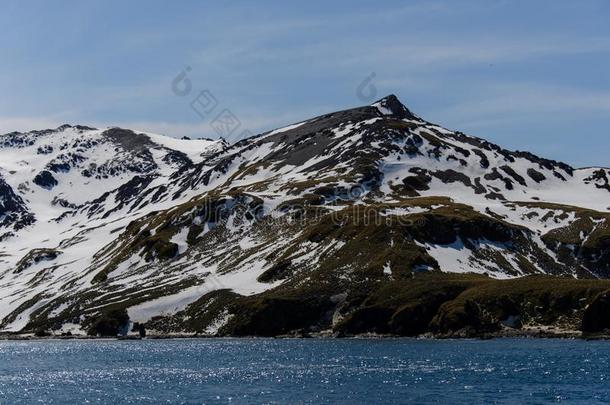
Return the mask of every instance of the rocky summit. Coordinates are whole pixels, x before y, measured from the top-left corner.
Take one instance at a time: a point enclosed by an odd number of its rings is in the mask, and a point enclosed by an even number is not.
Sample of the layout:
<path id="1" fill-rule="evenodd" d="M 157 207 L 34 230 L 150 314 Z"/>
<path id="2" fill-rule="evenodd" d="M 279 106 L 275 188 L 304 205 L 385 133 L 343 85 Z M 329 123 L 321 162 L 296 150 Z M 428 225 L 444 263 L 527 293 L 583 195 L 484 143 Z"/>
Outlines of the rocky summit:
<path id="1" fill-rule="evenodd" d="M 101 129 L 64 125 L 56 129 L 0 135 L 0 332 L 11 333 L 115 335 L 135 333 L 162 334 L 235 335 L 378 334 L 460 336 L 511 330 L 600 332 L 610 326 L 610 282 L 601 279 L 610 278 L 610 170 L 602 168 L 579 169 L 523 151 L 510 151 L 488 141 L 444 128 L 418 117 L 391 94 L 371 105 L 323 115 L 230 144 L 224 141 L 179 139 L 118 128 Z"/>

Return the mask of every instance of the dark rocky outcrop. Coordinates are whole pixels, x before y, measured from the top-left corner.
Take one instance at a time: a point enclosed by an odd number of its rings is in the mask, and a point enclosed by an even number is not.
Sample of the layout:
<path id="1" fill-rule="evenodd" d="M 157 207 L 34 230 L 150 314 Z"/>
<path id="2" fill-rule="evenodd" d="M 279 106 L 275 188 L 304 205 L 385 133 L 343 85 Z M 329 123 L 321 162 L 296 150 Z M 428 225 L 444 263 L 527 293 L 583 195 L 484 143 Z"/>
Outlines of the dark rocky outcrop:
<path id="1" fill-rule="evenodd" d="M 583 315 L 581 328 L 584 333 L 599 333 L 610 329 L 610 290 L 607 291 L 604 291 L 598 294 L 586 308 Z"/>
<path id="2" fill-rule="evenodd" d="M 0 236 L 3 235 L 1 228 L 10 228 L 16 230 L 21 229 L 35 222 L 35 218 L 33 214 L 30 213 L 26 204 L 22 198 L 16 194 L 12 188 L 4 179 L 0 174 Z"/>
<path id="3" fill-rule="evenodd" d="M 527 171 L 528 176 L 538 183 L 542 182 L 542 181 L 546 180 L 546 176 L 543 175 L 543 174 L 536 170 L 532 168 L 528 168 Z"/>
<path id="4" fill-rule="evenodd" d="M 36 175 L 33 181 L 35 184 L 45 189 L 50 190 L 59 184 L 51 172 L 44 170 Z"/>
<path id="5" fill-rule="evenodd" d="M 107 337 L 115 337 L 118 335 L 122 335 L 127 334 L 129 322 L 129 317 L 126 310 L 122 309 L 112 309 L 104 312 L 96 319 L 92 323 L 88 329 L 87 334 L 92 336 Z"/>

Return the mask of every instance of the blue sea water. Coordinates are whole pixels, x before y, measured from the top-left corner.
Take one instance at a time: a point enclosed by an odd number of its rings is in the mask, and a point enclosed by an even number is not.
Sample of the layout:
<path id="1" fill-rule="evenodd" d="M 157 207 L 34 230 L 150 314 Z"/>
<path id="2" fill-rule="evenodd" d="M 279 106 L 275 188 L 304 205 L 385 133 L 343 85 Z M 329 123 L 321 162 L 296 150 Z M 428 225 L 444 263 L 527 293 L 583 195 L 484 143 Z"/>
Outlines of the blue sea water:
<path id="1" fill-rule="evenodd" d="M 323 339 L 285 340 L 265 339 L 179 339 L 173 340 L 113 341 L 0 341 L 0 404 L 33 403 L 79 404 L 84 403 L 116 404 L 127 403 L 313 403 L 439 403 L 462 404 L 485 403 L 605 403 L 610 401 L 610 342 L 597 341 L 529 339 L 464 340 L 364 339 L 327 340 Z"/>

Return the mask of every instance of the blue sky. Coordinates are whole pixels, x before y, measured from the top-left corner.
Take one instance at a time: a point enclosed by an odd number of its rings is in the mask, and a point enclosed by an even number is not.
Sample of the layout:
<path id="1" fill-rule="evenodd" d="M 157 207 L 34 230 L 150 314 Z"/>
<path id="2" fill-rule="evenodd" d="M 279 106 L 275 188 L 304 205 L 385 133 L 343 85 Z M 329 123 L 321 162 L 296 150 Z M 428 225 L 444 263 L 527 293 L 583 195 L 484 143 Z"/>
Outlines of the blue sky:
<path id="1" fill-rule="evenodd" d="M 177 136 L 214 136 L 209 117 L 203 120 L 188 105 L 200 90 L 208 89 L 218 101 L 219 108 L 229 108 L 241 121 L 242 127 L 257 133 L 326 112 L 365 104 L 355 90 L 372 73 L 377 96 L 395 93 L 410 109 L 430 121 L 499 143 L 511 149 L 530 150 L 542 156 L 562 160 L 576 166 L 610 165 L 610 2 L 600 0 L 566 1 L 399 1 L 376 2 L 366 1 L 251 2 L 157 1 L 65 1 L 59 2 L 7 1 L 2 4 L 0 47 L 0 132 L 53 127 L 66 122 L 102 126 L 116 125 Z M 172 91 L 171 82 L 188 65 L 192 91 L 186 96 L 178 96 Z"/>

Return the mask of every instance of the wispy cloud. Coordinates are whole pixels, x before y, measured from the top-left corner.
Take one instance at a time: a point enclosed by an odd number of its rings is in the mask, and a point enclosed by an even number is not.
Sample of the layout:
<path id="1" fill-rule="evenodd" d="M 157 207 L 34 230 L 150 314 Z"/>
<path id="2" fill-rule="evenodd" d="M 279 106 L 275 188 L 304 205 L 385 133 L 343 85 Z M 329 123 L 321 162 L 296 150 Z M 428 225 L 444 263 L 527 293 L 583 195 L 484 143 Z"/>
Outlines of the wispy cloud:
<path id="1" fill-rule="evenodd" d="M 608 124 L 608 85 L 605 74 L 610 66 L 610 32 L 604 19 L 609 6 L 603 1 L 580 2 L 558 1 L 552 3 L 470 0 L 455 2 L 448 0 L 388 2 L 382 7 L 369 2 L 301 4 L 288 6 L 277 3 L 261 7 L 255 3 L 206 4 L 188 0 L 179 7 L 158 4 L 145 7 L 137 3 L 121 5 L 123 13 L 112 12 L 112 7 L 84 4 L 77 7 L 48 6 L 45 10 L 25 5 L 0 16 L 7 32 L 0 40 L 0 48 L 7 57 L 0 69 L 0 132 L 57 126 L 65 122 L 103 127 L 116 125 L 175 136 L 215 136 L 208 123 L 199 121 L 189 110 L 189 97 L 175 97 L 169 86 L 176 74 L 187 65 L 192 67 L 191 77 L 195 91 L 210 89 L 225 108 L 231 109 L 251 132 L 260 132 L 323 113 L 360 104 L 355 91 L 364 78 L 375 71 L 378 96 L 396 92 L 409 107 L 426 118 L 457 129 L 482 128 L 482 134 L 530 131 L 535 120 L 541 133 L 556 133 L 559 129 L 549 124 L 558 118 L 573 127 L 579 125 L 600 133 Z M 76 24 L 57 25 L 55 16 L 73 15 Z M 513 116 L 530 117 L 528 125 Z M 509 135 L 497 143 L 515 140 Z"/>
<path id="2" fill-rule="evenodd" d="M 601 113 L 607 114 L 610 110 L 610 92 L 598 90 L 591 90 L 565 86 L 549 85 L 534 83 L 524 83 L 516 82 L 491 85 L 485 88 L 476 98 L 468 99 L 462 99 L 457 103 L 445 109 L 437 111 L 438 116 L 446 117 L 457 123 L 472 126 L 487 126 L 491 124 L 499 124 L 507 122 L 513 122 L 521 118 L 535 116 L 541 118 L 550 114 Z"/>
<path id="3" fill-rule="evenodd" d="M 400 68 L 409 70 L 435 67 L 444 70 L 471 64 L 509 62 L 520 61 L 532 58 L 541 58 L 549 56 L 569 56 L 610 51 L 610 39 L 604 38 L 591 38 L 584 42 L 558 36 L 548 36 L 535 38 L 524 37 L 502 38 L 491 38 L 481 39 L 477 38 L 456 40 L 448 38 L 444 40 L 420 38 L 413 39 L 413 43 L 393 44 L 384 46 L 372 47 L 372 51 L 364 55 L 354 55 L 343 60 L 344 64 L 349 65 L 363 60 L 390 60 L 399 64 Z"/>

